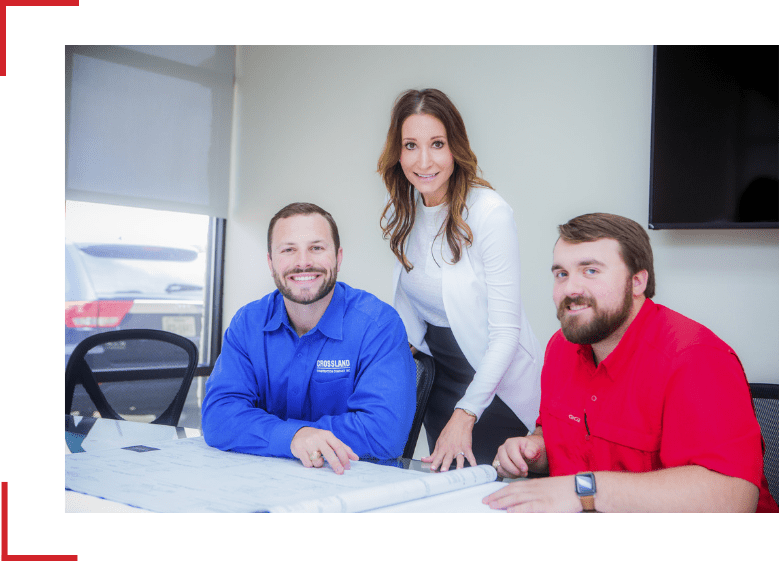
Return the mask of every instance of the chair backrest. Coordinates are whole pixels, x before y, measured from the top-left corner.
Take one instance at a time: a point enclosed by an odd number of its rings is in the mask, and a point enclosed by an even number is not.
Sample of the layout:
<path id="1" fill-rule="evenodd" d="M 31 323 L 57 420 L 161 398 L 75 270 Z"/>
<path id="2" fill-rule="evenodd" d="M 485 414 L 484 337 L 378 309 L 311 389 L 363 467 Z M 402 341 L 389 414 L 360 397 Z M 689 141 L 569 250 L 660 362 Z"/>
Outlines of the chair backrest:
<path id="1" fill-rule="evenodd" d="M 101 417 L 120 420 L 139 420 L 118 413 L 116 409 L 123 411 L 125 415 L 135 413 L 138 408 L 156 418 L 150 423 L 176 426 L 179 421 L 198 362 L 198 350 L 196 345 L 188 339 L 173 333 L 150 329 L 124 329 L 96 334 L 86 338 L 76 346 L 66 366 L 65 379 L 65 414 L 73 414 L 74 398 L 82 405 L 90 400 Z M 77 391 L 81 385 L 86 393 Z M 164 388 L 169 388 L 169 392 L 163 393 Z"/>
<path id="2" fill-rule="evenodd" d="M 771 494 L 779 504 L 779 384 L 749 383 L 750 389 L 757 418 L 761 428 L 761 432 L 765 443 L 764 464 L 764 470 Z"/>
<path id="3" fill-rule="evenodd" d="M 432 388 L 435 374 L 434 360 L 430 356 L 418 351 L 415 356 L 416 368 L 416 408 L 414 418 L 404 451 L 403 458 L 412 458 L 415 450 L 424 417 L 430 392 Z"/>

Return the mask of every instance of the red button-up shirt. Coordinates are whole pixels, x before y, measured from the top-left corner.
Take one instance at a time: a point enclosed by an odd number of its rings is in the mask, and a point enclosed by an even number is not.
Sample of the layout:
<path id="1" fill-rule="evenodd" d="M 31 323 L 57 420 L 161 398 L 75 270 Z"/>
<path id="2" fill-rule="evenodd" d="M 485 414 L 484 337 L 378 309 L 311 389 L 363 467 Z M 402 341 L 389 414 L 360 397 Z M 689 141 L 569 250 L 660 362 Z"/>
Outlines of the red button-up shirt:
<path id="1" fill-rule="evenodd" d="M 758 511 L 779 511 L 769 492 L 763 469 L 762 438 L 752 405 L 746 376 L 734 351 L 704 326 L 647 299 L 614 351 L 596 366 L 591 346 L 568 343 L 559 330 L 551 339 L 547 347 L 541 379 L 542 396 L 538 424 L 542 426 L 551 475 L 568 475 L 583 471 L 618 471 L 641 472 L 686 465 L 700 465 L 717 472 L 749 481 L 760 488 Z"/>

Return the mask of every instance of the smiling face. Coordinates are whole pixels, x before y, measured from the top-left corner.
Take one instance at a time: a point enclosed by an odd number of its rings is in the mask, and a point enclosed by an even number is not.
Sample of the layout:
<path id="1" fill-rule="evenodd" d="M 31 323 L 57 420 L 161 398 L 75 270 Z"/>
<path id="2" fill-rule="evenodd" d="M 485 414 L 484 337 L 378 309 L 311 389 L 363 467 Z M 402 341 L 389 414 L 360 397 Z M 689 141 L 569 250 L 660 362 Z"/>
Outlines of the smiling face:
<path id="1" fill-rule="evenodd" d="M 268 255 L 268 264 L 277 287 L 286 300 L 299 304 L 307 305 L 321 300 L 330 295 L 335 285 L 342 258 L 342 247 L 336 251 L 329 224 L 325 218 L 318 214 L 308 214 L 279 219 L 274 226 L 271 239 L 271 251 Z"/>
<path id="2" fill-rule="evenodd" d="M 408 181 L 421 193 L 425 206 L 435 206 L 443 202 L 448 188 L 450 178 L 454 169 L 454 159 L 449 147 L 446 130 L 442 122 L 436 118 L 425 114 L 415 114 L 408 117 L 403 123 L 401 130 L 401 146 L 400 164 Z"/>
<path id="3" fill-rule="evenodd" d="M 619 243 L 612 239 L 601 239 L 593 242 L 569 243 L 561 239 L 555 244 L 552 270 L 554 277 L 553 297 L 563 333 L 567 340 L 574 343 L 600 346 L 595 352 L 603 358 L 616 346 L 643 302 L 646 283 L 646 271 L 631 275 L 621 256 Z"/>

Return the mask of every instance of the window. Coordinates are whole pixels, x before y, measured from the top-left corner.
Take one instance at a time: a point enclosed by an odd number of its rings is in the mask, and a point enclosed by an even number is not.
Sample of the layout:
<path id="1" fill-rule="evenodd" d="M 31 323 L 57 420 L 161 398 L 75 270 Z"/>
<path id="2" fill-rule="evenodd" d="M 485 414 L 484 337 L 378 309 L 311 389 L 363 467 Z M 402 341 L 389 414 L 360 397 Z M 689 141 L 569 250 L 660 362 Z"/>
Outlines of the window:
<path id="1" fill-rule="evenodd" d="M 204 381 L 219 353 L 221 338 L 221 284 L 228 181 L 235 51 L 232 46 L 67 46 L 66 51 L 66 231 L 65 362 L 77 344 L 91 334 L 115 329 L 152 328 L 177 333 L 192 340 L 199 349 L 199 367 L 179 424 L 199 428 Z M 134 373 L 161 368 L 142 357 L 120 361 L 118 353 L 109 367 L 119 381 L 103 379 L 104 392 L 122 396 L 121 403 L 111 403 L 123 417 L 149 421 L 149 395 L 160 396 L 178 382 L 170 379 L 143 379 Z M 85 395 L 74 395 L 73 414 L 93 415 L 91 403 Z"/>
<path id="2" fill-rule="evenodd" d="M 65 271 L 65 363 L 79 342 L 96 333 L 119 329 L 140 328 L 159 329 L 176 333 L 192 340 L 199 349 L 199 375 L 208 374 L 219 351 L 221 329 L 215 287 L 221 284 L 217 256 L 221 254 L 220 236 L 215 235 L 225 221 L 206 216 L 73 201 L 66 201 Z M 176 391 L 177 380 L 133 380 L 126 375 L 119 381 L 103 381 L 104 391 L 113 395 L 112 404 L 126 418 L 148 421 L 154 418 L 152 412 L 163 410 L 149 396 L 168 401 Z M 102 368 L 115 372 L 124 369 L 136 371 L 160 368 L 149 355 L 148 359 L 138 352 L 124 356 L 121 349 L 112 349 L 112 362 Z M 204 377 L 195 377 L 180 424 L 199 428 L 199 411 L 204 389 Z M 79 389 L 73 404 L 74 414 L 92 415 L 95 409 L 84 392 Z"/>

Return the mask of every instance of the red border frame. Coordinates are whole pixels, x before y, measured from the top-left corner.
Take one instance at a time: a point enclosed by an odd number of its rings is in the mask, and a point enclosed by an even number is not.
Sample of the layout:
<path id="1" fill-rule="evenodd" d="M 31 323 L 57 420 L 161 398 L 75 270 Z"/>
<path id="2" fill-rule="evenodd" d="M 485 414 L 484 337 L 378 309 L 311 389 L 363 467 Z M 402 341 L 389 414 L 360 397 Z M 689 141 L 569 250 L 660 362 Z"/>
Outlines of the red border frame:
<path id="1" fill-rule="evenodd" d="M 77 561 L 78 555 L 8 555 L 8 482 L 2 482 L 2 550 L 1 561 Z"/>
<path id="2" fill-rule="evenodd" d="M 0 0 L 0 76 L 6 76 L 6 50 L 7 26 L 7 7 L 34 6 L 42 7 L 51 6 L 79 6 L 79 0 Z"/>

